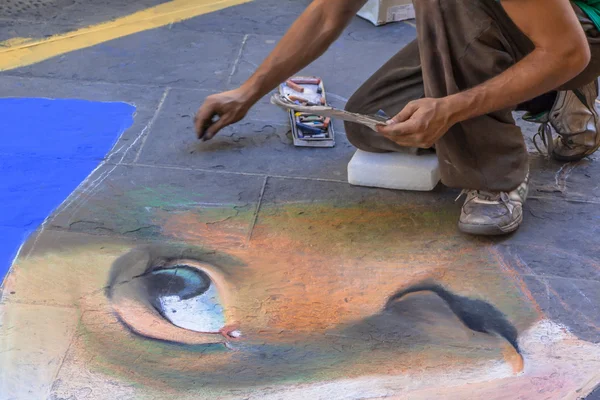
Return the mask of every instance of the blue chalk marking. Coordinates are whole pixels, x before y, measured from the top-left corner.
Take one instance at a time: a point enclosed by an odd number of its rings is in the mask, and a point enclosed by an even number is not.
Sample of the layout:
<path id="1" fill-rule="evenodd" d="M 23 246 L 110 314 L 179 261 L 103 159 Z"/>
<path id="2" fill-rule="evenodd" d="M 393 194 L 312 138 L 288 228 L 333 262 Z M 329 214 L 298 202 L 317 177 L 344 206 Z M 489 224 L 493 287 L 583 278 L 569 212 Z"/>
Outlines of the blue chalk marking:
<path id="1" fill-rule="evenodd" d="M 132 125 L 135 107 L 127 103 L 115 102 L 108 103 L 69 99 L 56 100 L 33 98 L 0 98 L 0 281 L 2 281 L 20 247 L 43 222 L 86 178 L 102 161 L 124 131 Z"/>

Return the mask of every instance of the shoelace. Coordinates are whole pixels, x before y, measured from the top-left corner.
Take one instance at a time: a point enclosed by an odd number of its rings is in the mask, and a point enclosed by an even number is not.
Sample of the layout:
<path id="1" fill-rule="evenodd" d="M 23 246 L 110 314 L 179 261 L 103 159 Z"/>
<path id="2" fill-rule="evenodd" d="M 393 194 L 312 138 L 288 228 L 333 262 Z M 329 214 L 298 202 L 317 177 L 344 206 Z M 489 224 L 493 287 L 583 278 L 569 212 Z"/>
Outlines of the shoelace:
<path id="1" fill-rule="evenodd" d="M 463 189 L 455 200 L 455 202 L 459 200 L 463 195 L 467 194 L 467 195 L 471 192 L 475 192 L 477 197 L 486 201 L 496 201 L 492 199 L 497 196 L 488 192 L 475 190 Z M 511 201 L 508 193 L 504 192 L 499 192 L 499 198 L 503 203 L 507 204 Z"/>
<path id="2" fill-rule="evenodd" d="M 537 132 L 533 137 L 533 143 L 539 153 L 543 155 L 550 156 L 554 149 L 554 141 L 552 133 L 552 128 L 550 122 L 546 120 L 546 121 L 541 122 Z M 540 139 L 542 143 L 546 150 L 547 151 L 543 151 L 538 143 Z"/>
<path id="3" fill-rule="evenodd" d="M 531 119 L 532 122 L 539 122 L 540 126 L 533 138 L 533 143 L 539 153 L 548 157 L 550 157 L 553 152 L 555 147 L 552 132 L 553 128 L 549 118 L 549 113 L 545 113 L 544 115 Z M 574 143 L 569 139 L 574 136 L 582 134 L 584 132 L 568 133 L 563 133 L 556 131 L 561 142 L 564 146 L 570 149 L 574 148 L 570 145 Z M 578 90 L 572 91 L 585 107 L 591 112 L 596 120 L 596 114 L 592 108 L 588 104 L 583 94 Z M 546 149 L 546 151 L 541 150 L 540 145 L 537 143 L 539 138 Z"/>
<path id="4" fill-rule="evenodd" d="M 555 147 L 554 141 L 552 133 L 553 128 L 549 121 L 541 122 L 538 132 L 534 135 L 533 140 L 534 145 L 539 153 L 548 157 L 551 155 Z M 573 149 L 572 143 L 573 143 L 570 139 L 571 137 L 582 134 L 582 132 L 572 133 L 569 134 L 557 132 L 559 139 L 564 146 L 570 149 Z M 546 150 L 545 152 L 540 149 L 538 142 L 539 137 Z"/>
<path id="5" fill-rule="evenodd" d="M 456 198 L 455 201 L 456 202 L 464 195 L 469 193 L 471 191 L 467 189 L 463 189 Z"/>

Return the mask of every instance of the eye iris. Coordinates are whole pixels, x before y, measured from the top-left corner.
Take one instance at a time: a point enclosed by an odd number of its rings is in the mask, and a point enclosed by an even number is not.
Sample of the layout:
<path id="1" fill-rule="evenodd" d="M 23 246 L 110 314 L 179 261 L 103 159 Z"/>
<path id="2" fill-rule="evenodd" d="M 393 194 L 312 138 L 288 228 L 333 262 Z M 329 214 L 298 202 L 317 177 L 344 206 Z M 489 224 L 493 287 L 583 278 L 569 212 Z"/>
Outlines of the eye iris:
<path id="1" fill-rule="evenodd" d="M 148 283 L 149 294 L 155 297 L 178 296 L 183 300 L 187 300 L 197 296 L 201 295 L 207 291 L 211 285 L 211 280 L 207 274 L 197 269 L 186 266 L 176 266 L 171 268 L 155 270 L 150 273 Z"/>
<path id="2" fill-rule="evenodd" d="M 176 266 L 171 268 L 152 271 L 146 278 L 149 299 L 157 311 L 173 324 L 179 327 L 199 332 L 217 332 L 225 326 L 224 314 L 220 299 L 216 288 L 207 274 L 195 268 L 187 266 Z"/>

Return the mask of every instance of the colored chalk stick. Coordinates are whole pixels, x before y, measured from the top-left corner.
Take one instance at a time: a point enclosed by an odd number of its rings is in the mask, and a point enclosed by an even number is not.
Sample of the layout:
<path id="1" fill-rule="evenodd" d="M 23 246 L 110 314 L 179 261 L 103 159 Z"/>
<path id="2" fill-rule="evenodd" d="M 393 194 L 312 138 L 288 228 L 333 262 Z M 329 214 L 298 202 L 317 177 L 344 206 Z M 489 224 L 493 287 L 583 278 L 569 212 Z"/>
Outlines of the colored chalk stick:
<path id="1" fill-rule="evenodd" d="M 297 84 L 290 80 L 286 80 L 286 85 L 296 92 L 304 93 L 304 91 L 305 89 L 301 86 Z"/>
<path id="2" fill-rule="evenodd" d="M 292 78 L 291 81 L 297 84 L 308 84 L 319 85 L 321 82 L 322 81 L 318 78 Z"/>

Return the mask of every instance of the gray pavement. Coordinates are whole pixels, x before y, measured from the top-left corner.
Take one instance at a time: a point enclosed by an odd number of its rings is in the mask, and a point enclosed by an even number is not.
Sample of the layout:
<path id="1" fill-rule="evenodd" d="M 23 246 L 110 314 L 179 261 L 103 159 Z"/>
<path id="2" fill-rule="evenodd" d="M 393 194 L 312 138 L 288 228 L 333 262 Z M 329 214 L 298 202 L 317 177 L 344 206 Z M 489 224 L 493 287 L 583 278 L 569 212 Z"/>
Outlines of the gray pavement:
<path id="1" fill-rule="evenodd" d="M 514 235 L 497 239 L 464 238 L 454 228 L 461 204 L 454 202 L 457 191 L 440 187 L 431 193 L 412 193 L 351 187 L 346 182 L 346 166 L 355 151 L 345 137 L 343 125 L 336 121 L 337 145 L 334 149 L 305 149 L 293 147 L 286 115 L 263 99 L 242 122 L 228 128 L 211 142 L 198 143 L 192 129 L 193 114 L 208 94 L 235 87 L 252 73 L 308 1 L 278 0 L 257 0 L 247 4 L 194 18 L 171 26 L 139 33 L 25 67 L 0 73 L 0 96 L 67 98 L 75 97 L 98 101 L 121 101 L 133 103 L 138 108 L 134 124 L 121 138 L 101 169 L 97 170 L 75 200 L 59 208 L 46 227 L 45 235 L 72 233 L 139 240 L 164 238 L 169 235 L 143 212 L 130 208 L 132 195 L 143 196 L 139 188 L 162 187 L 196 205 L 208 200 L 228 205 L 242 237 L 252 239 L 261 223 L 261 210 L 286 202 L 297 201 L 398 204 L 445 211 L 451 216 L 440 223 L 438 232 L 474 246 L 494 246 L 503 255 L 517 260 L 517 271 L 540 308 L 550 319 L 567 326 L 579 339 L 600 344 L 600 160 L 598 154 L 578 163 L 562 164 L 547 160 L 532 151 L 532 195 L 526 205 L 524 226 Z M 340 107 L 365 79 L 416 35 L 412 24 L 398 23 L 377 28 L 357 17 L 333 47 L 304 72 L 323 77 L 333 104 Z M 67 0 L 41 1 L 39 6 L 26 9 L 11 0 L 0 5 L 0 40 L 18 36 L 42 37 L 114 18 L 162 2 L 154 0 L 132 2 Z M 521 122 L 529 142 L 536 126 Z M 587 399 L 600 399 L 598 391 Z M 218 223 L 223 216 L 211 220 L 207 222 Z"/>

